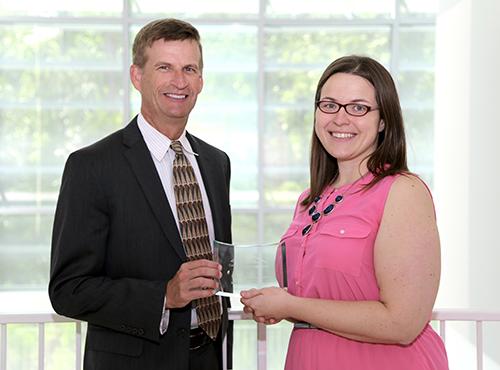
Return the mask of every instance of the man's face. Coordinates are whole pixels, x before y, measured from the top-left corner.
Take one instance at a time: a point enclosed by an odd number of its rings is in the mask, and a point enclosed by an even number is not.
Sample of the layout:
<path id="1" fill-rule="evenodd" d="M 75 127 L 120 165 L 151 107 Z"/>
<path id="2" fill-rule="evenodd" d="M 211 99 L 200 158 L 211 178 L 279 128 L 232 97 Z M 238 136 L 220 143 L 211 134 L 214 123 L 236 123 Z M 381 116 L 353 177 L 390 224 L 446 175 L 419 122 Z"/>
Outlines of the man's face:
<path id="1" fill-rule="evenodd" d="M 147 61 L 142 69 L 132 64 L 131 71 L 131 79 L 134 86 L 141 94 L 142 98 L 141 112 L 148 121 L 155 126 L 169 124 L 185 124 L 203 86 L 202 72 L 200 68 L 200 61 L 201 57 L 199 47 L 195 40 L 171 41 L 157 40 L 150 47 L 146 48 Z"/>

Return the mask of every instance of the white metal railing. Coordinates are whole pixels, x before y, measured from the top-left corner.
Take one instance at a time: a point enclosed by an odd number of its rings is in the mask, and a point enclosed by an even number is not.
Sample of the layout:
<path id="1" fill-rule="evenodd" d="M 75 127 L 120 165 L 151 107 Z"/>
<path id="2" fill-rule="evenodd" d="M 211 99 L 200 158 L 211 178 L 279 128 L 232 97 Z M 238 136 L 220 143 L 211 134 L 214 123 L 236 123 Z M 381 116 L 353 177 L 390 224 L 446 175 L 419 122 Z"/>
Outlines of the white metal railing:
<path id="1" fill-rule="evenodd" d="M 80 321 L 61 316 L 54 313 L 45 313 L 39 314 L 25 313 L 23 314 L 0 314 L 0 370 L 7 370 L 7 325 L 12 324 L 38 324 L 38 370 L 44 370 L 45 356 L 45 324 L 50 323 L 62 323 L 75 322 L 75 370 L 81 370 L 82 366 L 82 324 Z M 483 370 L 483 322 L 488 322 L 493 321 L 500 322 L 500 312 L 458 309 L 437 309 L 433 311 L 432 320 L 439 322 L 439 333 L 446 344 L 446 322 L 452 321 L 474 322 L 476 331 L 476 361 L 477 365 L 476 370 Z M 266 326 L 262 324 L 257 324 L 257 370 L 265 370 L 267 365 L 266 334 Z M 231 311 L 229 314 L 229 320 L 251 320 L 250 316 L 240 311 Z"/>
<path id="2" fill-rule="evenodd" d="M 81 370 L 82 364 L 82 324 L 80 321 L 69 318 L 53 313 L 44 313 L 36 314 L 24 313 L 22 314 L 0 314 L 0 370 L 7 370 L 7 324 L 38 324 L 38 370 L 44 370 L 45 358 L 45 324 L 50 323 L 62 323 L 75 322 L 75 370 Z"/>
<path id="3" fill-rule="evenodd" d="M 446 345 L 446 321 L 457 321 L 474 322 L 476 335 L 475 341 L 476 347 L 476 370 L 483 370 L 484 353 L 483 350 L 483 322 L 492 322 L 490 321 L 500 322 L 500 312 L 496 311 L 470 310 L 458 309 L 439 309 L 433 311 L 432 320 L 439 321 L 439 333 Z"/>

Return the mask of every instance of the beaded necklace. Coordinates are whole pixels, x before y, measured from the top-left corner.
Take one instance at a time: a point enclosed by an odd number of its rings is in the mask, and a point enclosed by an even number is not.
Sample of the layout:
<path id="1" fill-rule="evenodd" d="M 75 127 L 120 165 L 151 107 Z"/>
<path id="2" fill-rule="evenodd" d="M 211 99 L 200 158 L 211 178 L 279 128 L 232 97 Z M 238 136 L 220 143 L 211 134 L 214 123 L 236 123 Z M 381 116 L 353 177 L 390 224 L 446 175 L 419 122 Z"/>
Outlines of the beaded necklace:
<path id="1" fill-rule="evenodd" d="M 350 195 L 349 191 L 350 191 L 352 187 L 363 179 L 367 175 L 364 174 L 350 185 L 342 194 L 336 195 L 332 203 L 328 204 L 323 210 L 324 211 L 319 211 L 317 208 L 318 203 L 322 197 L 318 196 L 315 198 L 311 207 L 308 211 L 309 216 L 311 216 L 312 222 L 304 227 L 302 230 L 302 235 L 304 236 L 308 234 L 311 230 L 313 226 L 322 216 L 322 215 L 326 216 L 330 214 L 334 210 L 336 206 L 344 200 L 345 196 Z M 338 189 L 334 187 L 326 197 L 327 199 Z"/>

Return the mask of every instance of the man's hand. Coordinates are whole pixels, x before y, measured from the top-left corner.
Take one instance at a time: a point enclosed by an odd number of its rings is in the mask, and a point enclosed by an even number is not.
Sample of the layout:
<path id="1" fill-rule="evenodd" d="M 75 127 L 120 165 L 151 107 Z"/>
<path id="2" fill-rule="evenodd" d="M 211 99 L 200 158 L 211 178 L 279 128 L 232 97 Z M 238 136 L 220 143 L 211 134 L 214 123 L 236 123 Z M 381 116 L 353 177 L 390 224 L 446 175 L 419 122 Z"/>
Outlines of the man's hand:
<path id="1" fill-rule="evenodd" d="M 170 309 L 183 307 L 190 303 L 193 299 L 208 297 L 214 294 L 218 284 L 215 279 L 219 279 L 222 275 L 221 270 L 221 266 L 217 263 L 213 261 L 203 259 L 183 263 L 173 278 L 167 282 L 165 308 Z"/>

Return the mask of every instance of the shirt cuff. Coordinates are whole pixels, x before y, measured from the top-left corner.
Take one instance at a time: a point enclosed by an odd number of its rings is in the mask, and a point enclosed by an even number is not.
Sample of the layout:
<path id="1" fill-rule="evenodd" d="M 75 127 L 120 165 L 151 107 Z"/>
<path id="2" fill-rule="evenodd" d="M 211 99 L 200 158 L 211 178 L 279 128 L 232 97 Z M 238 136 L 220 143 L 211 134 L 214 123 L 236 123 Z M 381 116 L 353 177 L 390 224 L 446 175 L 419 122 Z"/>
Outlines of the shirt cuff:
<path id="1" fill-rule="evenodd" d="M 165 334 L 168 328 L 170 312 L 171 311 L 165 308 L 166 301 L 166 297 L 165 296 L 162 314 L 162 317 L 160 323 L 159 330 L 161 335 Z"/>

